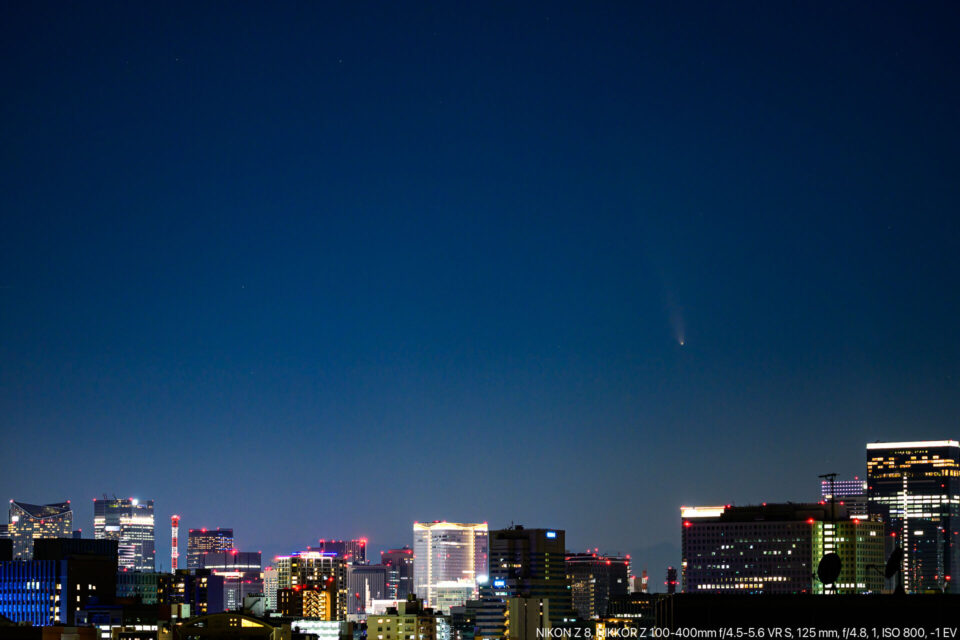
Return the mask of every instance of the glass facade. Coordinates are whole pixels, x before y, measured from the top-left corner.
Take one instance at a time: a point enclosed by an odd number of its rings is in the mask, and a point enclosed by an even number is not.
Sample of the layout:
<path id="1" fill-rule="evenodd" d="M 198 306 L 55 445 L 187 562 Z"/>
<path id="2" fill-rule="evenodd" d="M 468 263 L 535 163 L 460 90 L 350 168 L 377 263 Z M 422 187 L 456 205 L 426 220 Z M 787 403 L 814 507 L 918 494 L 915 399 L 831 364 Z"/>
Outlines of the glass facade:
<path id="1" fill-rule="evenodd" d="M 209 552 L 231 551 L 234 546 L 234 536 L 233 529 L 218 528 L 209 530 L 204 528 L 202 529 L 189 529 L 188 534 L 187 559 L 187 569 L 195 570 L 203 567 L 202 556 Z"/>
<path id="2" fill-rule="evenodd" d="M 400 549 L 392 549 L 381 553 L 381 562 L 387 569 L 387 599 L 398 600 L 405 600 L 407 596 L 414 592 L 414 551 L 409 547 L 404 547 Z"/>
<path id="3" fill-rule="evenodd" d="M 119 558 L 118 563 L 121 571 L 155 571 L 154 505 L 152 500 L 141 502 L 134 498 L 122 499 L 94 499 L 94 534 L 96 539 L 118 540 Z"/>
<path id="4" fill-rule="evenodd" d="M 904 589 L 909 593 L 938 592 L 960 593 L 957 581 L 960 574 L 960 480 L 960 444 L 956 441 L 920 441 L 916 442 L 872 443 L 867 445 L 868 492 L 870 513 L 885 520 L 887 535 L 903 549 L 902 577 Z"/>
<path id="5" fill-rule="evenodd" d="M 486 581 L 488 570 L 488 528 L 486 523 L 474 523 L 470 524 L 442 522 L 414 523 L 414 590 L 417 596 L 423 597 L 428 606 L 435 606 L 437 598 L 437 586 L 442 583 L 446 589 L 453 583 L 472 589 L 472 597 L 476 597 L 478 582 Z"/>
<path id="6" fill-rule="evenodd" d="M 30 560 L 33 556 L 33 540 L 43 538 L 69 538 L 73 536 L 73 517 L 70 501 L 41 505 L 37 505 L 10 500 L 8 534 L 13 543 L 13 559 L 18 560 Z"/>

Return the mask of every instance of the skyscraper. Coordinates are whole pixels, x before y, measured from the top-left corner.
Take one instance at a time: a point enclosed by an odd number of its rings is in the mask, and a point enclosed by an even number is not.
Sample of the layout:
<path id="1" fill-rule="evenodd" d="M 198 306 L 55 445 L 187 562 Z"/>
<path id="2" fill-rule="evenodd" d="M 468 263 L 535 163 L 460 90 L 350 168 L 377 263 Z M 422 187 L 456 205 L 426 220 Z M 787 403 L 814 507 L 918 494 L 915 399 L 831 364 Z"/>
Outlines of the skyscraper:
<path id="1" fill-rule="evenodd" d="M 414 592 L 414 567 L 415 563 L 413 551 L 408 545 L 400 549 L 391 549 L 385 552 L 381 552 L 381 562 L 387 569 L 387 598 L 395 600 L 405 600 L 408 595 Z"/>
<path id="2" fill-rule="evenodd" d="M 234 548 L 234 536 L 233 529 L 218 528 L 213 530 L 203 529 L 189 529 L 188 534 L 187 557 L 187 569 L 192 570 L 202 568 L 202 556 L 209 552 L 229 551 Z"/>
<path id="3" fill-rule="evenodd" d="M 13 556 L 15 560 L 28 560 L 32 558 L 34 540 L 44 538 L 69 538 L 73 536 L 73 516 L 70 501 L 41 505 L 37 505 L 10 500 L 8 534 L 13 543 Z"/>
<path id="4" fill-rule="evenodd" d="M 564 530 L 544 529 L 528 529 L 518 525 L 508 529 L 494 530 L 489 532 L 489 579 L 481 589 L 482 610 L 478 620 L 481 635 L 485 637 L 499 637 L 508 632 L 509 600 L 518 598 L 531 601 L 547 601 L 550 605 L 544 610 L 554 627 L 572 618 L 570 585 L 567 576 L 565 556 L 565 534 Z"/>
<path id="5" fill-rule="evenodd" d="M 468 585 L 476 593 L 478 581 L 484 581 L 487 575 L 488 553 L 488 528 L 486 523 L 453 523 L 437 521 L 430 523 L 414 523 L 414 587 L 416 595 L 424 599 L 428 606 L 434 606 L 439 591 L 459 590 Z"/>
<path id="6" fill-rule="evenodd" d="M 566 555 L 566 573 L 570 583 L 572 604 L 575 611 L 585 620 L 605 616 L 607 609 L 607 604 L 611 597 L 629 594 L 629 580 L 630 562 L 629 557 L 606 555 L 595 553 L 582 553 Z"/>
<path id="7" fill-rule="evenodd" d="M 909 593 L 936 591 L 960 594 L 960 473 L 960 442 L 953 440 L 871 443 L 867 445 L 867 474 L 870 514 L 880 516 L 886 524 L 886 532 L 903 550 L 902 572 L 904 589 Z"/>
<path id="8" fill-rule="evenodd" d="M 311 547 L 310 550 L 326 553 L 334 553 L 349 563 L 354 564 L 366 564 L 366 558 L 367 538 L 359 538 L 361 539 L 343 540 L 332 540 L 320 539 L 318 547 Z"/>
<path id="9" fill-rule="evenodd" d="M 347 602 L 346 561 L 334 553 L 323 553 L 315 551 L 305 551 L 285 556 L 277 556 L 274 563 L 277 573 L 278 605 L 279 607 L 279 591 L 287 589 L 320 589 L 330 594 L 330 620 L 344 620 L 347 612 Z"/>
<path id="10" fill-rule="evenodd" d="M 368 614 L 372 600 L 381 600 L 386 599 L 386 586 L 387 568 L 383 565 L 366 565 L 355 564 L 347 566 L 347 583 L 348 599 L 347 614 Z"/>
<path id="11" fill-rule="evenodd" d="M 825 554 L 833 552 L 840 556 L 842 567 L 840 579 L 831 588 L 831 592 L 848 593 L 878 592 L 882 589 L 883 534 L 882 523 L 860 519 L 850 520 L 844 506 L 837 506 L 834 514 L 830 505 L 786 503 L 752 506 L 682 507 L 682 588 L 685 593 L 728 593 L 798 594 L 824 591 L 816 577 L 817 566 Z M 675 569 L 668 569 L 667 592 L 676 586 Z"/>
<path id="12" fill-rule="evenodd" d="M 119 552 L 119 570 L 124 571 L 155 571 L 154 505 L 152 500 L 141 502 L 135 498 L 115 499 L 94 499 L 94 538 L 99 539 L 117 540 Z"/>

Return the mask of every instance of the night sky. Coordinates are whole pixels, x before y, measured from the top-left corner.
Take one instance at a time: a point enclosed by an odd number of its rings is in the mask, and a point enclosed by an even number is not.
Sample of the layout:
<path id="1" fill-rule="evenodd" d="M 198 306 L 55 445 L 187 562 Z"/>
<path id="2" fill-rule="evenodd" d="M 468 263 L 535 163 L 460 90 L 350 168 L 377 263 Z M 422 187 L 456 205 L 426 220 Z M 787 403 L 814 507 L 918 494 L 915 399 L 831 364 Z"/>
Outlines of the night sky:
<path id="1" fill-rule="evenodd" d="M 627 552 L 660 583 L 666 565 L 679 559 L 679 505 L 813 499 L 822 473 L 863 474 L 866 441 L 958 437 L 960 410 L 960 7 L 955 3 L 470 3 L 5 3 L 0 10 L 0 482 L 3 497 L 38 503 L 73 500 L 78 526 L 92 531 L 92 499 L 104 493 L 156 500 L 158 564 L 169 570 L 169 515 L 180 513 L 183 528 L 233 526 L 239 548 L 273 554 L 301 549 L 321 537 L 368 536 L 374 549 L 412 543 L 412 521 L 441 519 L 565 528 L 569 548 Z"/>

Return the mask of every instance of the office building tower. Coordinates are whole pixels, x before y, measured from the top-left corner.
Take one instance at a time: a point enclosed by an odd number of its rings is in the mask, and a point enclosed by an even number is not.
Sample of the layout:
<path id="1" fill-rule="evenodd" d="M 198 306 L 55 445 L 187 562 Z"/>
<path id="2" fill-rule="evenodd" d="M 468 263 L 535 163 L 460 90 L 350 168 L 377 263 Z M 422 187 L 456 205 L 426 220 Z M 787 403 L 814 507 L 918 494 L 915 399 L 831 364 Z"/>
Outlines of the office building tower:
<path id="1" fill-rule="evenodd" d="M 76 623 L 77 613 L 95 599 L 101 603 L 112 603 L 117 589 L 117 541 L 77 540 L 72 538 L 39 538 L 34 541 L 31 560 L 0 562 L 0 614 L 17 623 L 30 623 L 36 626 L 71 625 Z"/>
<path id="2" fill-rule="evenodd" d="M 234 548 L 234 534 L 232 528 L 224 528 L 210 529 L 202 528 L 200 529 L 189 529 L 188 534 L 187 561 L 187 569 L 192 570 L 202 568 L 202 556 L 207 553 L 228 551 Z"/>
<path id="3" fill-rule="evenodd" d="M 99 539 L 117 540 L 119 551 L 119 566 L 121 571 L 155 571 L 154 507 L 152 500 L 140 501 L 135 498 L 119 499 L 105 499 L 94 499 L 94 538 Z"/>
<path id="4" fill-rule="evenodd" d="M 550 600 L 542 598 L 520 597 L 509 597 L 506 604 L 506 637 L 510 640 L 540 640 L 545 637 L 549 637 L 548 633 L 552 627 L 550 617 Z"/>
<path id="5" fill-rule="evenodd" d="M 812 567 L 815 572 L 821 559 L 829 553 L 837 553 L 841 563 L 841 571 L 834 584 L 825 585 L 814 576 L 811 590 L 815 594 L 848 594 L 881 593 L 884 585 L 882 573 L 886 560 L 885 556 L 884 525 L 881 521 L 850 517 L 852 519 L 829 521 L 817 520 L 811 524 L 812 542 Z"/>
<path id="6" fill-rule="evenodd" d="M 448 592 L 453 589 L 468 587 L 476 594 L 477 584 L 486 580 L 488 560 L 488 528 L 486 523 L 476 524 L 453 523 L 436 521 L 431 523 L 414 523 L 414 592 L 430 606 L 434 605 L 438 588 Z"/>
<path id="7" fill-rule="evenodd" d="M 846 507 L 847 511 L 851 518 L 867 518 L 869 514 L 867 488 L 867 481 L 856 477 L 852 480 L 836 480 L 832 483 L 828 480 L 822 480 L 820 488 L 821 501 L 829 504 L 832 498 L 836 503 Z M 831 492 L 831 483 L 833 488 Z"/>
<path id="8" fill-rule="evenodd" d="M 264 569 L 263 573 L 264 589 L 264 594 L 267 600 L 267 608 L 272 611 L 277 611 L 277 600 L 278 578 L 277 570 L 272 566 Z"/>
<path id="9" fill-rule="evenodd" d="M 333 553 L 342 558 L 349 564 L 366 564 L 367 558 L 366 559 L 367 539 L 365 538 L 349 540 L 332 540 L 320 539 L 317 547 L 308 548 L 312 551 L 318 551 L 324 553 Z"/>
<path id="10" fill-rule="evenodd" d="M 347 614 L 369 614 L 368 608 L 372 601 L 386 599 L 386 591 L 387 567 L 380 565 L 363 565 L 356 564 L 347 566 L 347 585 L 348 599 Z"/>
<path id="11" fill-rule="evenodd" d="M 902 575 L 904 589 L 909 593 L 937 592 L 960 593 L 960 471 L 960 442 L 953 440 L 871 443 L 867 445 L 867 478 L 870 514 L 881 518 L 885 523 L 888 533 L 903 550 Z"/>
<path id="12" fill-rule="evenodd" d="M 387 567 L 387 599 L 405 600 L 407 596 L 414 592 L 414 566 L 415 562 L 413 551 L 408 545 L 400 549 L 391 549 L 381 553 L 381 564 Z"/>
<path id="13" fill-rule="evenodd" d="M 0 561 L 9 561 L 13 560 L 13 544 L 12 540 L 4 538 L 0 538 Z"/>
<path id="14" fill-rule="evenodd" d="M 850 519 L 845 507 L 839 505 L 833 510 L 830 505 L 789 503 L 742 507 L 682 507 L 682 554 L 681 575 L 683 591 L 687 593 L 744 593 L 789 594 L 812 593 L 819 590 L 816 570 L 823 555 L 832 551 L 841 555 L 843 580 L 831 588 L 838 593 L 863 593 L 879 591 L 882 586 L 883 535 L 880 522 Z M 675 579 L 667 577 L 668 594 Z"/>
<path id="15" fill-rule="evenodd" d="M 347 604 L 346 561 L 333 553 L 323 553 L 315 551 L 305 551 L 285 556 L 276 557 L 274 565 L 277 571 L 277 582 L 278 594 L 280 589 L 317 588 L 331 593 L 332 620 L 345 620 L 347 612 Z"/>
<path id="16" fill-rule="evenodd" d="M 564 530 L 544 529 L 529 529 L 518 525 L 508 529 L 489 531 L 489 580 L 480 590 L 481 602 L 478 618 L 478 634 L 483 637 L 498 637 L 508 632 L 507 618 L 509 611 L 508 601 L 513 598 L 549 601 L 548 613 L 554 627 L 572 620 L 571 591 L 566 569 L 565 534 Z"/>
<path id="17" fill-rule="evenodd" d="M 73 530 L 73 516 L 70 501 L 41 505 L 37 505 L 10 500 L 8 534 L 13 543 L 13 556 L 15 560 L 28 560 L 32 558 L 34 540 L 49 538 L 71 538 Z"/>
<path id="18" fill-rule="evenodd" d="M 592 553 L 566 555 L 566 574 L 570 584 L 572 607 L 582 619 L 587 620 L 605 616 L 610 597 L 629 594 L 629 582 L 630 562 L 629 557 L 625 557 Z"/>
<path id="19" fill-rule="evenodd" d="M 140 572 L 120 571 L 117 575 L 116 597 L 122 599 L 132 599 L 144 605 L 154 605 L 159 604 L 161 588 L 161 578 L 163 574 L 152 572 Z"/>
<path id="20" fill-rule="evenodd" d="M 406 640 L 413 638 L 420 640 L 437 640 L 436 618 L 432 609 L 425 606 L 424 601 L 412 595 L 404 601 L 398 603 L 397 607 L 390 607 L 384 615 L 368 616 L 367 621 L 367 637 L 379 640 Z"/>

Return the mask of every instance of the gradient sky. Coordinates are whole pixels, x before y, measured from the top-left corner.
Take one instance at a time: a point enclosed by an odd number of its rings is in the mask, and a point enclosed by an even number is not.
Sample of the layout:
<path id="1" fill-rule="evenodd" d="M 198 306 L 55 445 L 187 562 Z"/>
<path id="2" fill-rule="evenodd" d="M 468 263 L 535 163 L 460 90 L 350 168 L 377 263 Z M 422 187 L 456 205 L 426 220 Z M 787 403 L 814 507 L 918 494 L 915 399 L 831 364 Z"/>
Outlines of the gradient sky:
<path id="1" fill-rule="evenodd" d="M 820 473 L 863 474 L 866 441 L 960 437 L 960 73 L 957 3 L 407 3 L 5 3 L 0 9 L 0 483 L 3 497 L 39 503 L 73 499 L 79 527 L 92 529 L 92 498 L 104 493 L 156 500 L 159 562 L 169 569 L 168 517 L 179 512 L 185 527 L 233 526 L 242 549 L 289 553 L 321 537 L 368 536 L 374 549 L 410 543 L 412 521 L 442 519 L 564 528 L 570 548 L 629 552 L 659 580 L 679 551 L 679 505 L 814 499 Z"/>

